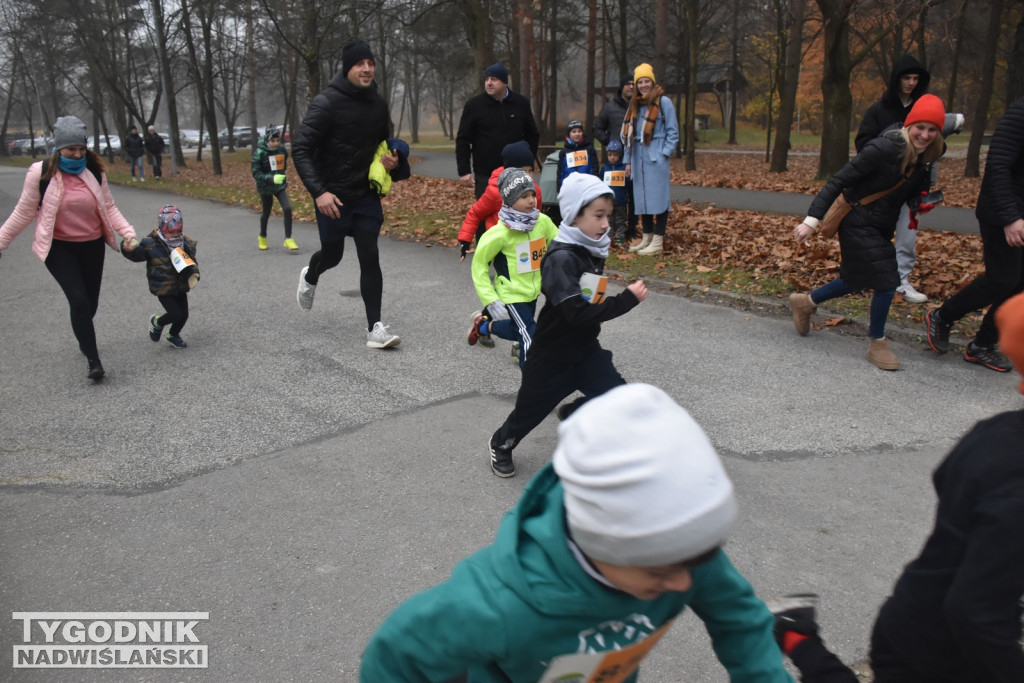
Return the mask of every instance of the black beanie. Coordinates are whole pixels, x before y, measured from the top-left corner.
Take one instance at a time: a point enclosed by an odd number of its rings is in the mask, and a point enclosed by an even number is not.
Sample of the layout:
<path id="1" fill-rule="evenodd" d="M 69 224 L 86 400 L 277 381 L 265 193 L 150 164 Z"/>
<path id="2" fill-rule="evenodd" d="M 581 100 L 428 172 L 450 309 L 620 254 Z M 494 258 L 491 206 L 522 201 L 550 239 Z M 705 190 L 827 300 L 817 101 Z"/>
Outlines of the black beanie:
<path id="1" fill-rule="evenodd" d="M 343 46 L 342 51 L 342 72 L 347 77 L 350 71 L 356 64 L 365 59 L 375 60 L 371 50 L 367 43 L 360 41 L 354 41 Z"/>

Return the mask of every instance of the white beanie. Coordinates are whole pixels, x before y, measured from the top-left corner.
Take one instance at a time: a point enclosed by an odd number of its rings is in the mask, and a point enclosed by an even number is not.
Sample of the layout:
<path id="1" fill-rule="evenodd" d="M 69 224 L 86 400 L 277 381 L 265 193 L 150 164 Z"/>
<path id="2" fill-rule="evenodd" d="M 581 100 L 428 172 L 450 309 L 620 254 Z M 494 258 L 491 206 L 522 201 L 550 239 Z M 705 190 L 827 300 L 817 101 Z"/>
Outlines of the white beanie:
<path id="1" fill-rule="evenodd" d="M 571 226 L 582 208 L 598 197 L 605 195 L 614 196 L 611 188 L 597 177 L 586 173 L 571 173 L 563 182 L 558 194 L 559 208 L 563 224 Z"/>
<path id="2" fill-rule="evenodd" d="M 570 534 L 580 549 L 592 559 L 620 566 L 652 567 L 673 564 L 692 559 L 722 545 L 732 529 L 738 511 L 732 485 L 711 443 L 695 420 L 660 388 L 644 384 L 626 384 L 586 403 L 559 427 L 559 444 L 554 454 L 554 467 L 563 484 L 565 506 Z"/>

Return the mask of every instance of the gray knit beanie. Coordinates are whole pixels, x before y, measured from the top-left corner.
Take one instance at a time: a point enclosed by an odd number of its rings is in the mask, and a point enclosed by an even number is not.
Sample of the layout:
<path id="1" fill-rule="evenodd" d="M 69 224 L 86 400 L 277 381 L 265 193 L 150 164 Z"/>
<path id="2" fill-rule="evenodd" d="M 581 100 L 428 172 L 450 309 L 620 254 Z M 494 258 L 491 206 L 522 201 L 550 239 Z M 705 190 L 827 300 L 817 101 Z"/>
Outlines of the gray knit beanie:
<path id="1" fill-rule="evenodd" d="M 87 129 L 85 124 L 78 118 L 74 116 L 63 116 L 56 119 L 54 126 L 54 148 L 58 151 L 65 148 L 73 146 L 87 146 Z"/>
<path id="2" fill-rule="evenodd" d="M 619 566 L 650 567 L 667 565 L 694 559 L 724 544 L 738 516 L 733 487 L 712 445 L 694 419 L 660 388 L 644 384 L 625 384 L 587 402 L 559 426 L 559 443 L 553 457 L 554 468 L 562 483 L 567 524 L 574 541 L 588 557 Z"/>
<path id="3" fill-rule="evenodd" d="M 524 194 L 529 191 L 535 191 L 535 186 L 532 177 L 520 168 L 514 167 L 507 167 L 499 175 L 497 182 L 498 189 L 502 199 L 503 204 L 510 207 Z"/>

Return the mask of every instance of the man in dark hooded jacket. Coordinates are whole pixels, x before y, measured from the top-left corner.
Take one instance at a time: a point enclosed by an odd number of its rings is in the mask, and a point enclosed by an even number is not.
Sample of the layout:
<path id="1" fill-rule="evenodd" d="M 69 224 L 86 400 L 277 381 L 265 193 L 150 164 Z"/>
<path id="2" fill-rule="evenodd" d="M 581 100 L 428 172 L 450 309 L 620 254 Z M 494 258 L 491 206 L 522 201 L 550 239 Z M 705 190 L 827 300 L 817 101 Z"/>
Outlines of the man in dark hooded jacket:
<path id="1" fill-rule="evenodd" d="M 869 141 L 894 125 L 901 125 L 918 98 L 927 92 L 930 81 L 930 74 L 919 61 L 910 55 L 904 55 L 893 67 L 888 87 L 883 96 L 868 109 L 863 118 L 855 139 L 855 149 L 859 153 Z M 909 303 L 925 303 L 929 298 L 914 288 L 908 280 L 916 261 L 916 221 L 911 225 L 910 208 L 904 205 L 896 226 L 895 239 L 900 285 L 895 291 Z M 932 181 L 936 178 L 933 172 Z"/>

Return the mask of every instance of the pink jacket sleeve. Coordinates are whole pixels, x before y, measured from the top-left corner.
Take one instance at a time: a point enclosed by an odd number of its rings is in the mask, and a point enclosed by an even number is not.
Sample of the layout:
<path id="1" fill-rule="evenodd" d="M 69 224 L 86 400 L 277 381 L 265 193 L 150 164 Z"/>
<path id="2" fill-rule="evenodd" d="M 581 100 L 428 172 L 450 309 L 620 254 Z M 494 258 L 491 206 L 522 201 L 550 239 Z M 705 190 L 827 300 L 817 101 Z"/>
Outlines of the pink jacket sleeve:
<path id="1" fill-rule="evenodd" d="M 20 197 L 12 213 L 0 228 L 0 251 L 5 250 L 14 238 L 35 220 L 39 206 L 39 188 L 38 188 L 42 162 L 33 163 L 27 172 Z"/>

